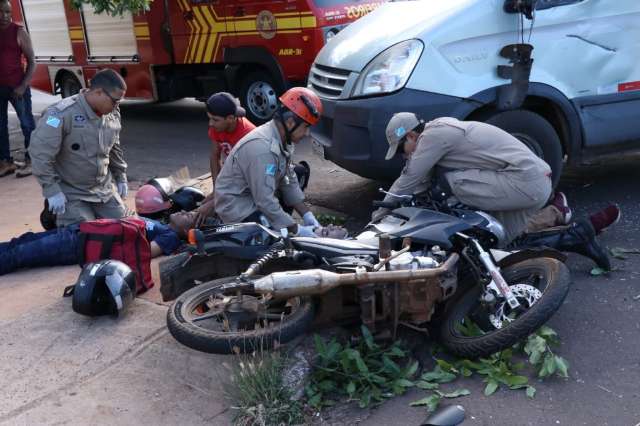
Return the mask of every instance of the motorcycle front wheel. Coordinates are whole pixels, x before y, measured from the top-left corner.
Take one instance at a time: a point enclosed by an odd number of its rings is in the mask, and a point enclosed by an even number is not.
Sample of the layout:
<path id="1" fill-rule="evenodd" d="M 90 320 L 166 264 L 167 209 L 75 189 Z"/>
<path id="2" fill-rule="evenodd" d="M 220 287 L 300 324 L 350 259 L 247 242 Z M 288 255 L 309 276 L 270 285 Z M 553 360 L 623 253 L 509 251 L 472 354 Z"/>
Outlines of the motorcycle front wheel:
<path id="1" fill-rule="evenodd" d="M 526 260 L 502 269 L 501 272 L 522 307 L 512 311 L 504 300 L 489 306 L 480 301 L 484 289 L 477 285 L 465 287 L 461 294 L 447 304 L 439 328 L 440 341 L 452 354 L 465 358 L 476 358 L 485 357 L 510 347 L 528 336 L 549 320 L 562 304 L 569 290 L 570 278 L 568 268 L 560 261 L 550 258 L 536 258 Z"/>
<path id="2" fill-rule="evenodd" d="M 189 347 L 203 352 L 223 354 L 238 353 L 249 353 L 254 351 L 271 349 L 276 343 L 286 343 L 307 330 L 314 318 L 314 307 L 310 297 L 294 297 L 284 300 L 269 299 L 255 294 L 244 294 L 240 297 L 236 295 L 230 296 L 221 294 L 221 285 L 233 282 L 236 277 L 228 277 L 198 285 L 179 296 L 170 307 L 167 316 L 167 325 L 170 332 L 176 340 Z"/>

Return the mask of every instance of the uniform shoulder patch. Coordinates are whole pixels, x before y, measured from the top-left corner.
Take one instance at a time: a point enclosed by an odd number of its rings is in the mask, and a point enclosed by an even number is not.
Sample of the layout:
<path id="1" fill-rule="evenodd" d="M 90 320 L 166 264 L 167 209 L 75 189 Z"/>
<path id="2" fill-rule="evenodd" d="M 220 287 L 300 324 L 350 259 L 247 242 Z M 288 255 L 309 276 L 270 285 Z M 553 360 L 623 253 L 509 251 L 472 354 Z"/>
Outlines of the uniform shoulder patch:
<path id="1" fill-rule="evenodd" d="M 277 168 L 276 166 L 277 165 L 272 163 L 267 165 L 266 166 L 265 174 L 269 176 L 275 176 Z"/>
<path id="2" fill-rule="evenodd" d="M 59 111 L 63 111 L 73 105 L 77 102 L 77 97 L 75 96 L 71 96 L 73 97 L 66 98 L 56 104 L 55 103 L 55 108 Z"/>
<path id="3" fill-rule="evenodd" d="M 61 122 L 60 118 L 53 116 L 52 117 L 51 115 L 46 118 L 46 124 L 51 127 L 56 128 L 58 128 L 59 127 Z"/>

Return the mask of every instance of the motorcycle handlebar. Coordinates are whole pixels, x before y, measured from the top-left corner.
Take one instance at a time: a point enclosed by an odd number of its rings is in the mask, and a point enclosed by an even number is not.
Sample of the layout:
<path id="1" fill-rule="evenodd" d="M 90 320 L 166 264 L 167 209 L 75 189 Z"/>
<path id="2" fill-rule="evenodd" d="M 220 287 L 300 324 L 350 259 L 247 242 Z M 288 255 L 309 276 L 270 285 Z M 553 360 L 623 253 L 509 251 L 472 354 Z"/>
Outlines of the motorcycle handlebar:
<path id="1" fill-rule="evenodd" d="M 372 203 L 373 207 L 380 208 L 394 209 L 400 206 L 398 202 L 387 202 L 378 200 L 374 200 Z"/>

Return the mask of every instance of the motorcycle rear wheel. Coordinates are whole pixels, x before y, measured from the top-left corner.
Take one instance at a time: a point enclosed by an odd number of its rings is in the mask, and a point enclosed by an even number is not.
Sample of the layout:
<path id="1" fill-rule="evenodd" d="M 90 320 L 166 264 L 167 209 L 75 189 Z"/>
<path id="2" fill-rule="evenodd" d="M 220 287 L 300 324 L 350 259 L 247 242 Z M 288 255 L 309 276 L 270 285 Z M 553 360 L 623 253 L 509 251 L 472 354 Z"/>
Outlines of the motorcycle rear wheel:
<path id="1" fill-rule="evenodd" d="M 487 356 L 510 347 L 528 336 L 548 321 L 561 306 L 569 290 L 570 278 L 568 268 L 559 260 L 548 258 L 535 258 L 526 260 L 502 269 L 503 276 L 512 289 L 517 285 L 521 288 L 530 289 L 537 299 L 532 303 L 518 297 L 522 305 L 531 304 L 525 311 L 520 313 L 506 325 L 502 322 L 502 328 L 495 328 L 490 319 L 489 314 L 481 305 L 480 299 L 483 289 L 477 285 L 465 288 L 459 296 L 450 301 L 445 309 L 439 329 L 440 341 L 450 353 L 465 358 L 478 358 Z M 485 333 L 478 336 L 468 336 L 460 330 L 470 319 Z"/>
<path id="2" fill-rule="evenodd" d="M 238 305 L 232 310 L 222 307 L 239 300 L 234 296 L 225 298 L 219 290 L 222 285 L 232 282 L 236 277 L 227 277 L 199 285 L 180 295 L 170 307 L 167 316 L 167 326 L 174 338 L 186 346 L 203 352 L 220 354 L 247 353 L 271 348 L 277 343 L 286 343 L 306 331 L 312 323 L 314 316 L 314 307 L 310 297 L 295 297 L 285 300 L 272 300 L 264 301 L 256 295 L 244 294 L 243 300 L 246 305 Z M 242 310 L 243 306 L 257 307 L 265 310 L 257 314 L 248 310 Z"/>

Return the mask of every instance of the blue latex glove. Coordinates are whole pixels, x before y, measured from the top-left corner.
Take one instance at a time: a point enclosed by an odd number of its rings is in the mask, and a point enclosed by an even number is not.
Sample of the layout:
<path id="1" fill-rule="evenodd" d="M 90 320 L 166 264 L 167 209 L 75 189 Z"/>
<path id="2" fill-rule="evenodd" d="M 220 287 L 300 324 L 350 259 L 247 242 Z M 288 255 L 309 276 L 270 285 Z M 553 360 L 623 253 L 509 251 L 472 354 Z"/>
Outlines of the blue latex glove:
<path id="1" fill-rule="evenodd" d="M 126 198 L 128 194 L 128 185 L 126 181 L 124 182 L 118 182 L 117 185 L 117 191 L 121 198 Z"/>
<path id="2" fill-rule="evenodd" d="M 52 196 L 47 199 L 49 206 L 50 212 L 57 215 L 64 214 L 65 210 L 65 207 L 67 200 L 65 196 L 62 192 L 60 192 Z"/>
<path id="3" fill-rule="evenodd" d="M 322 226 L 320 224 L 311 211 L 307 211 L 302 217 L 304 225 L 309 226 L 318 227 Z"/>
<path id="4" fill-rule="evenodd" d="M 296 235 L 296 236 L 305 237 L 313 237 L 313 238 L 317 237 L 317 236 L 314 231 L 315 226 L 306 226 L 298 225 L 298 231 Z"/>

